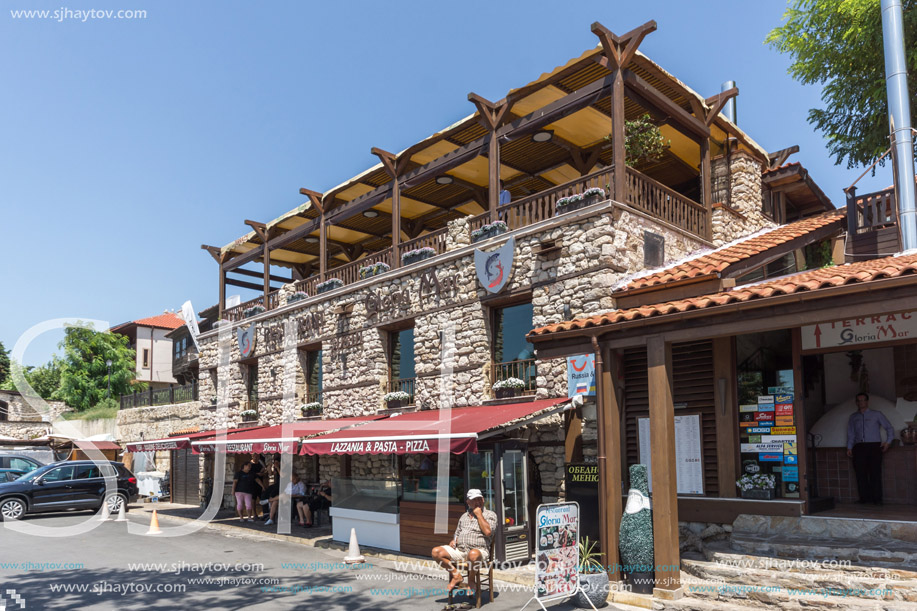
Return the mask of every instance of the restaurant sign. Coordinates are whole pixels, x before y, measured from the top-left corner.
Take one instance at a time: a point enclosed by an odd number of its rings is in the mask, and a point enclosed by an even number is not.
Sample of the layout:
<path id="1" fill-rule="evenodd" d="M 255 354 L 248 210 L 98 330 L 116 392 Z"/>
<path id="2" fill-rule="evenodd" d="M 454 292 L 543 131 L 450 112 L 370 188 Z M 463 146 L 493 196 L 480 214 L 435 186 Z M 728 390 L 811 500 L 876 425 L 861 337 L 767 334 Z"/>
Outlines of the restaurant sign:
<path id="1" fill-rule="evenodd" d="M 435 453 L 441 450 L 456 453 L 477 452 L 477 446 L 475 438 L 470 436 L 445 439 L 439 439 L 435 437 L 422 437 L 418 436 L 407 439 L 391 437 L 387 438 L 324 440 L 307 440 L 302 442 L 299 454 L 310 455 L 393 454 L 397 455 L 423 453 Z"/>
<path id="2" fill-rule="evenodd" d="M 221 444 L 213 443 L 198 443 L 193 445 L 195 453 L 214 453 L 219 451 L 219 448 L 225 448 L 225 452 L 231 454 L 245 454 L 254 452 L 261 453 L 271 453 L 291 454 L 294 452 L 296 441 L 252 441 L 250 442 L 237 442 Z"/>
<path id="3" fill-rule="evenodd" d="M 803 326 L 801 330 L 803 350 L 813 350 L 881 342 L 909 340 L 917 337 L 917 311 L 909 311 L 850 318 L 812 325 Z"/>
<path id="4" fill-rule="evenodd" d="M 177 439 L 162 440 L 145 442 L 131 443 L 127 444 L 127 452 L 133 452 L 168 451 L 173 450 L 184 449 L 190 447 L 190 442 L 188 438 L 175 438 Z"/>
<path id="5" fill-rule="evenodd" d="M 579 551 L 578 547 L 580 519 L 579 504 L 574 502 L 546 504 L 538 506 L 536 514 L 536 548 L 535 597 L 541 600 L 572 596 L 579 588 Z"/>

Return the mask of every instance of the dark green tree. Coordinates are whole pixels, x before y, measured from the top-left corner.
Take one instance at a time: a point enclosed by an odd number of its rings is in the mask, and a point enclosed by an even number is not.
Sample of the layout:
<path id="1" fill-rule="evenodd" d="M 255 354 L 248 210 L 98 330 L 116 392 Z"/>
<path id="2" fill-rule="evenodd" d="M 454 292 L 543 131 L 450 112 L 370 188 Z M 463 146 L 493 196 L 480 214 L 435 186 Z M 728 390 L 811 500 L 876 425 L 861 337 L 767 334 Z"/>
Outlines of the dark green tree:
<path id="1" fill-rule="evenodd" d="M 65 330 L 65 337 L 59 346 L 65 352 L 61 362 L 60 387 L 57 397 L 79 411 L 90 408 L 106 398 L 108 386 L 108 370 L 106 360 L 112 360 L 111 375 L 111 397 L 132 392 L 131 382 L 136 378 L 136 358 L 135 351 L 129 347 L 127 337 L 113 333 L 96 331 L 91 325 L 78 324 L 69 326 Z"/>
<path id="2" fill-rule="evenodd" d="M 847 167 L 872 164 L 889 146 L 889 131 L 880 4 L 880 0 L 794 0 L 784 15 L 785 23 L 771 31 L 765 42 L 794 59 L 788 73 L 803 84 L 822 84 L 824 108 L 810 109 L 808 119 L 825 137 L 836 164 L 847 161 Z M 906 62 L 908 66 L 910 99 L 914 100 L 917 93 L 917 0 L 903 0 Z"/>
<path id="3" fill-rule="evenodd" d="M 25 375 L 26 379 L 40 397 L 46 400 L 54 400 L 58 398 L 61 383 L 62 361 L 54 354 L 51 360 L 47 363 L 38 367 L 30 368 Z"/>
<path id="4" fill-rule="evenodd" d="M 0 342 L 0 385 L 4 384 L 9 379 L 11 371 L 10 368 L 10 359 L 8 351 L 5 348 L 2 342 Z"/>

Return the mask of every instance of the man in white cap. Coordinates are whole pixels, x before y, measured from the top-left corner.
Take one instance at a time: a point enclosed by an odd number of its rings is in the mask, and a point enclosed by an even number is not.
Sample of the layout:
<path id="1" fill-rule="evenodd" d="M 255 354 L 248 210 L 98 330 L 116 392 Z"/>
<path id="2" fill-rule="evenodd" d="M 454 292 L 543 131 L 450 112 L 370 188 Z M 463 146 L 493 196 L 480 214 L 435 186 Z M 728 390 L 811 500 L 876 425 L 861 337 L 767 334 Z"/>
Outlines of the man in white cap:
<path id="1" fill-rule="evenodd" d="M 451 578 L 448 587 L 449 592 L 461 584 L 462 576 L 455 565 L 460 562 L 467 561 L 469 565 L 469 578 L 473 583 L 475 575 L 481 564 L 489 561 L 490 542 L 497 525 L 497 517 L 495 512 L 484 508 L 484 498 L 480 489 L 469 489 L 466 495 L 467 512 L 460 517 L 452 540 L 449 545 L 436 547 L 432 551 L 432 558 L 449 572 Z"/>

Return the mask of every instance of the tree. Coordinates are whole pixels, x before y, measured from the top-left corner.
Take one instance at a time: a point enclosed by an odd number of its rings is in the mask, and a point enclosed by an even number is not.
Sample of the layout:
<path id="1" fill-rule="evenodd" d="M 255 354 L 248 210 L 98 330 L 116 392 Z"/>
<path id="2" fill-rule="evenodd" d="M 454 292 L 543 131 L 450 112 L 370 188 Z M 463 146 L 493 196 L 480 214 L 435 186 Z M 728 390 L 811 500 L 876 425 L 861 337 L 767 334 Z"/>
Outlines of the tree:
<path id="1" fill-rule="evenodd" d="M 846 159 L 848 168 L 872 164 L 890 145 L 880 4 L 880 0 L 793 0 L 793 5 L 784 13 L 785 24 L 771 31 L 765 42 L 794 58 L 788 73 L 803 84 L 822 84 L 824 108 L 810 109 L 808 119 L 828 139 L 828 147 L 837 165 Z M 914 101 L 917 91 L 917 0 L 903 0 L 906 63 L 911 77 L 908 84 L 910 99 Z"/>
<path id="2" fill-rule="evenodd" d="M 132 390 L 131 383 L 136 377 L 136 358 L 135 351 L 129 347 L 127 337 L 113 333 L 96 331 L 91 325 L 78 324 L 65 327 L 65 336 L 59 347 L 65 352 L 61 362 L 59 398 L 78 411 L 90 408 L 106 397 L 108 388 L 108 369 L 105 361 L 111 359 L 111 397 L 128 393 Z"/>
<path id="3" fill-rule="evenodd" d="M 0 342 L 0 385 L 4 384 L 9 379 L 11 371 L 10 366 L 10 359 L 8 351 L 5 348 L 2 342 Z"/>
<path id="4" fill-rule="evenodd" d="M 56 399 L 60 389 L 62 364 L 61 360 L 54 354 L 51 360 L 47 363 L 38 367 L 30 367 L 25 374 L 26 379 L 40 397 L 46 400 L 51 400 Z"/>

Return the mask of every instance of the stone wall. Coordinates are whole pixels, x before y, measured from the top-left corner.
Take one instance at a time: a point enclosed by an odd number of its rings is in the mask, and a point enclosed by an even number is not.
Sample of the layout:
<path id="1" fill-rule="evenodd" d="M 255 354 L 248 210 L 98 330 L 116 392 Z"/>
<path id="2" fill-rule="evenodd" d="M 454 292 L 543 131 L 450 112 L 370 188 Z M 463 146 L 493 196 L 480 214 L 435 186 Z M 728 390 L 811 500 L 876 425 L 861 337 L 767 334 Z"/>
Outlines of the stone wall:
<path id="1" fill-rule="evenodd" d="M 777 225 L 763 213 L 762 166 L 753 156 L 741 149 L 730 153 L 727 167 L 727 160 L 725 156 L 715 158 L 712 163 L 713 185 L 713 201 L 724 205 L 729 209 L 714 208 L 712 221 L 713 241 L 717 247 L 751 234 L 763 228 Z"/>
<path id="2" fill-rule="evenodd" d="M 119 411 L 117 417 L 117 440 L 122 446 L 130 442 L 167 438 L 174 432 L 200 427 L 201 405 L 199 401 L 178 404 L 124 409 Z M 171 451 L 158 451 L 153 454 L 156 471 L 168 472 L 171 466 Z"/>
<path id="3" fill-rule="evenodd" d="M 6 404 L 4 411 L 6 415 L 5 422 L 49 422 L 58 419 L 63 412 L 72 411 L 63 401 L 44 401 L 49 411 L 45 417 L 30 404 L 23 395 L 16 391 L 0 391 L 0 402 Z"/>
<path id="4" fill-rule="evenodd" d="M 50 423 L 32 422 L 4 422 L 0 421 L 0 436 L 26 440 L 33 439 L 44 436 L 50 431 L 51 427 Z"/>

